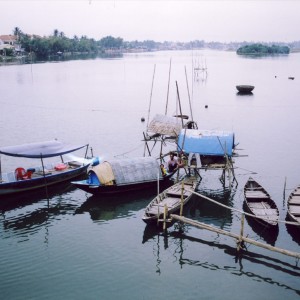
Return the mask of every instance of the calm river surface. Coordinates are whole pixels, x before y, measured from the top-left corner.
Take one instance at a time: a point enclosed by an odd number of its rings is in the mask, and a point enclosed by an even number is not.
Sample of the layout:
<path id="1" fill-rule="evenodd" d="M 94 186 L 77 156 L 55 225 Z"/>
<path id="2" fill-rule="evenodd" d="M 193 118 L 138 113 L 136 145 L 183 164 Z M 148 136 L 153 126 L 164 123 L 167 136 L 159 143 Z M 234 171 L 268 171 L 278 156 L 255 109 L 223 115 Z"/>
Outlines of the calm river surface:
<path id="1" fill-rule="evenodd" d="M 288 56 L 261 58 L 243 58 L 232 52 L 194 51 L 129 54 L 120 58 L 81 60 L 0 66 L 0 112 L 1 146 L 56 139 L 72 143 L 89 143 L 95 155 L 105 158 L 142 156 L 144 151 L 143 136 L 147 123 L 153 73 L 155 69 L 150 115 L 165 112 L 168 84 L 169 65 L 172 60 L 168 114 L 176 113 L 176 80 L 178 84 L 184 114 L 190 114 L 185 71 L 186 67 L 194 118 L 201 129 L 233 130 L 242 156 L 235 159 L 238 186 L 230 191 L 220 183 L 218 171 L 202 173 L 203 179 L 199 187 L 200 191 L 225 204 L 241 210 L 243 202 L 243 186 L 250 175 L 266 188 L 279 207 L 281 221 L 286 218 L 286 199 L 291 190 L 300 183 L 299 136 L 300 96 L 300 53 L 293 53 Z M 0 237 L 1 265 L 0 285 L 1 299 L 235 299 L 297 299 L 300 295 L 300 264 L 296 259 L 249 245 L 246 253 L 238 260 L 235 256 L 235 240 L 189 226 L 180 227 L 175 224 L 164 234 L 147 227 L 141 219 L 145 207 L 154 195 L 155 191 L 143 192 L 107 199 L 96 198 L 69 186 L 64 186 L 54 191 L 49 201 L 42 195 L 24 198 L 21 203 L 0 204 Z M 185 209 L 185 215 L 238 234 L 240 230 L 240 215 L 195 198 Z M 300 253 L 300 236 L 281 222 L 278 232 L 269 234 L 245 220 L 245 233 L 249 238 Z M 28 163 L 1 156 L 2 172 Z M 253 84 L 255 88 L 251 96 L 237 95 L 236 84 Z M 207 74 L 200 72 L 197 78 L 192 79 L 192 65 L 207 65 Z M 146 122 L 141 123 L 141 117 L 146 117 Z"/>

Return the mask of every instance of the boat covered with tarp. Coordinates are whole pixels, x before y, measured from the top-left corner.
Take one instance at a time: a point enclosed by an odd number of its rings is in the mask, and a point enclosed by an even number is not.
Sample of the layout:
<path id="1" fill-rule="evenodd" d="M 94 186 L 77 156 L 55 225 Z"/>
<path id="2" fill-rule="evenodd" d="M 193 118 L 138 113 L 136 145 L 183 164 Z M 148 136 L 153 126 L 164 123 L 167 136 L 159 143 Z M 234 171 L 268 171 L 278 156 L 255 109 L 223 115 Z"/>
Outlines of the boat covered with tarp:
<path id="1" fill-rule="evenodd" d="M 104 161 L 91 167 L 88 171 L 88 176 L 87 180 L 73 181 L 72 184 L 81 189 L 92 194 L 97 194 L 108 195 L 131 191 L 145 188 L 156 187 L 159 182 L 167 182 L 173 174 L 167 174 L 163 168 L 163 171 L 158 161 L 152 157 L 139 157 L 135 158 L 112 159 L 108 161 Z"/>
<path id="2" fill-rule="evenodd" d="M 84 145 L 75 145 L 67 144 L 56 140 L 43 142 L 29 143 L 20 145 L 4 147 L 0 147 L 0 154 L 6 156 L 15 157 L 20 159 L 23 158 L 20 164 L 25 164 L 24 158 L 27 161 L 29 166 L 25 168 L 24 166 L 16 166 L 13 171 L 7 172 L 2 172 L 1 159 L 0 162 L 0 197 L 20 194 L 38 189 L 44 188 L 48 186 L 72 180 L 80 176 L 85 174 L 90 162 L 86 157 L 88 148 L 88 144 Z M 84 157 L 73 158 L 69 160 L 64 159 L 66 155 L 84 148 L 86 148 Z M 47 159 L 53 158 L 58 157 L 57 161 L 47 161 Z M 32 161 L 32 158 L 35 162 L 33 166 L 31 165 Z M 40 161 L 40 165 L 37 165 L 36 160 Z"/>
<path id="3" fill-rule="evenodd" d="M 235 146 L 235 140 L 234 133 L 229 131 L 206 130 L 194 129 L 182 129 L 179 135 L 178 140 L 178 145 L 179 151 L 182 151 L 191 157 L 199 157 L 202 165 L 208 165 L 212 163 L 224 163 L 225 157 L 229 158 L 232 157 Z"/>

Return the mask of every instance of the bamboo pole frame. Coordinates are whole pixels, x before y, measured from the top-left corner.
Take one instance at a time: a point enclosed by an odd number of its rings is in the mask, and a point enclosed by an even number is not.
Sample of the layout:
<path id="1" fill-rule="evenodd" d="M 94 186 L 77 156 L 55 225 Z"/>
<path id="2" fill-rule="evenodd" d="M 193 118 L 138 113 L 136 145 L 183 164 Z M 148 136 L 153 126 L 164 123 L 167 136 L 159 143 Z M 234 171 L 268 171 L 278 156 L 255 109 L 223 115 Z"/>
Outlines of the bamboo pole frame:
<path id="1" fill-rule="evenodd" d="M 294 252 L 284 249 L 265 244 L 237 234 L 233 233 L 217 228 L 214 227 L 210 225 L 181 216 L 175 215 L 176 214 L 171 214 L 170 216 L 171 218 L 181 222 L 189 224 L 199 228 L 208 230 L 216 233 L 225 235 L 233 238 L 237 240 L 238 241 L 244 242 L 272 251 L 300 259 L 300 253 Z"/>

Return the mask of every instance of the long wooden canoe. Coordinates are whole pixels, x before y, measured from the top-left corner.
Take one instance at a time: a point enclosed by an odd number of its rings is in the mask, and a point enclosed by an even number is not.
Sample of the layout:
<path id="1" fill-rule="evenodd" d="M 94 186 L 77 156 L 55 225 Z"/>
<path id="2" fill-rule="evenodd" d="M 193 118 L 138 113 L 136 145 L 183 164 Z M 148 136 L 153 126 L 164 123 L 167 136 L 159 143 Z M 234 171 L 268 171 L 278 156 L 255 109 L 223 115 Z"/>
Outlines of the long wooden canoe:
<path id="1" fill-rule="evenodd" d="M 197 183 L 190 180 L 184 180 L 179 182 L 168 188 L 154 198 L 148 205 L 145 210 L 142 220 L 147 224 L 156 223 L 158 219 L 163 218 L 165 208 L 165 204 L 167 207 L 168 215 L 177 211 L 180 210 L 181 204 L 185 205 L 191 198 L 193 194 L 192 193 L 195 189 Z"/>
<path id="2" fill-rule="evenodd" d="M 299 224 L 300 226 L 300 185 L 298 186 L 297 186 L 289 196 L 288 199 L 287 203 L 288 207 L 288 211 L 287 213 L 290 220 Z"/>
<path id="3" fill-rule="evenodd" d="M 246 183 L 244 187 L 245 207 L 248 212 L 260 218 L 254 218 L 256 221 L 266 226 L 278 226 L 279 212 L 275 202 L 271 198 L 268 192 L 258 183 L 250 177 Z"/>

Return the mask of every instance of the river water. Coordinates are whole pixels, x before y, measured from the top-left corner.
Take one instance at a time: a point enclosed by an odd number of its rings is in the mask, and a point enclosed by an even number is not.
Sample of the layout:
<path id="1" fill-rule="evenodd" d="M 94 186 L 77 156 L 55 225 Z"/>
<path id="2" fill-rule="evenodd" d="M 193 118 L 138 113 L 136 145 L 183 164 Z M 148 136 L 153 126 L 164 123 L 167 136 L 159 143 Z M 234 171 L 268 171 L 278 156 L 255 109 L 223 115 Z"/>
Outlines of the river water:
<path id="1" fill-rule="evenodd" d="M 250 176 L 260 182 L 269 192 L 279 207 L 281 221 L 286 218 L 286 199 L 291 190 L 300 183 L 299 139 L 300 91 L 300 53 L 293 53 L 287 56 L 252 58 L 241 57 L 232 52 L 204 51 L 192 51 L 127 54 L 120 58 L 106 59 L 101 58 L 0 66 L 0 111 L 1 146 L 56 139 L 72 143 L 90 143 L 94 154 L 104 158 L 141 156 L 144 152 L 143 135 L 148 119 L 158 113 L 165 114 L 168 85 L 169 67 L 171 61 L 168 114 L 176 114 L 176 81 L 178 86 L 183 112 L 190 115 L 189 96 L 191 100 L 193 118 L 201 129 L 233 130 L 241 157 L 235 159 L 235 172 L 238 185 L 230 190 L 221 184 L 219 171 L 201 173 L 203 178 L 199 186 L 201 192 L 233 208 L 242 209 L 244 184 Z M 2 299 L 242 299 L 297 299 L 300 295 L 300 265 L 297 259 L 249 245 L 243 257 L 236 257 L 236 244 L 233 239 L 189 226 L 172 225 L 165 234 L 145 226 L 141 219 L 145 207 L 154 195 L 156 191 L 147 191 L 105 199 L 94 197 L 69 185 L 53 190 L 49 202 L 44 195 L 27 196 L 17 203 L 1 204 L 0 217 L 0 238 L 1 262 L 0 289 Z M 194 197 L 185 210 L 186 216 L 238 234 L 240 230 L 240 215 Z M 246 220 L 245 233 L 249 238 L 299 253 L 300 234 L 280 223 L 278 232 L 269 233 Z M 8 171 L 27 162 L 1 156 L 2 171 Z M 237 95 L 236 84 L 250 84 L 255 86 L 253 95 Z M 192 70 L 197 65 L 208 68 L 194 76 Z M 141 122 L 143 116 L 147 121 Z"/>

